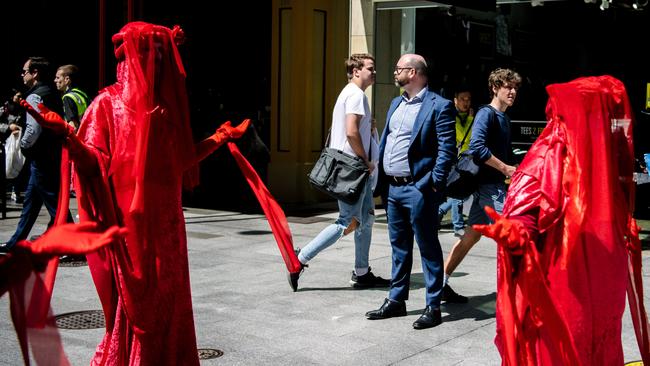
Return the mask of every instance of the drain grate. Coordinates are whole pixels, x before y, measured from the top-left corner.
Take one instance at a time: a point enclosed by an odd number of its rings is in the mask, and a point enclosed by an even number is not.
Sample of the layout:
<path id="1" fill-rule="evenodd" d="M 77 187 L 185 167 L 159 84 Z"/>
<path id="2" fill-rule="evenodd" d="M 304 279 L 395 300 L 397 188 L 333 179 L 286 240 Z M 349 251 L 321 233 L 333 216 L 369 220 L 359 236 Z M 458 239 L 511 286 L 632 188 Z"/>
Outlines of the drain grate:
<path id="1" fill-rule="evenodd" d="M 59 267 L 78 267 L 87 266 L 88 264 L 86 260 L 75 260 L 71 261 L 63 261 L 59 262 Z"/>
<path id="2" fill-rule="evenodd" d="M 82 329 L 97 329 L 106 327 L 103 312 L 100 310 L 90 310 L 88 311 L 83 311 L 68 313 L 55 316 L 56 327 L 63 329 L 73 329 L 77 330 Z"/>
<path id="3" fill-rule="evenodd" d="M 223 351 L 216 349 L 202 348 L 204 349 L 197 349 L 200 361 L 201 360 L 212 359 L 217 358 L 223 356 Z"/>

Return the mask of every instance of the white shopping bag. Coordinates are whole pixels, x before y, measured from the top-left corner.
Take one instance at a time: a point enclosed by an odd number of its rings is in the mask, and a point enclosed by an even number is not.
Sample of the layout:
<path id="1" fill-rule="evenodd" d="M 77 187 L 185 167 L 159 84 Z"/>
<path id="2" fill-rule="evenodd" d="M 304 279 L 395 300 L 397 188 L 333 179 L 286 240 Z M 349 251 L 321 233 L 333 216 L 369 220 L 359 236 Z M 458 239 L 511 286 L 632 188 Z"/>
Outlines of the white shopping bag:
<path id="1" fill-rule="evenodd" d="M 6 179 L 13 179 L 17 177 L 22 169 L 25 161 L 25 158 L 20 149 L 20 141 L 22 134 L 22 130 L 18 130 L 7 137 L 5 144 L 5 150 L 6 164 L 5 168 L 6 172 Z"/>

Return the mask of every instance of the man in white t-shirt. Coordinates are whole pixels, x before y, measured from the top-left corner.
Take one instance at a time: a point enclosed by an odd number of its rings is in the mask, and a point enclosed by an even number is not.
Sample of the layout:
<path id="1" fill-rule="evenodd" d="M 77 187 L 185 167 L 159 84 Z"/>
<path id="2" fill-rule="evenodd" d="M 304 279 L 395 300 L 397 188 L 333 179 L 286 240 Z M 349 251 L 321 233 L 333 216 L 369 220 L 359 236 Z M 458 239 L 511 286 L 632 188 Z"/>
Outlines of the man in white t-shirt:
<path id="1" fill-rule="evenodd" d="M 378 155 L 377 142 L 377 133 L 371 115 L 368 101 L 364 91 L 375 82 L 374 58 L 368 54 L 353 54 L 346 61 L 347 76 L 349 81 L 338 97 L 333 112 L 330 147 L 339 149 L 348 154 L 362 158 L 373 176 L 376 176 L 376 164 Z M 374 215 L 374 204 L 372 193 L 376 179 L 370 178 L 367 182 L 357 202 L 351 205 L 338 200 L 340 214 L 337 221 L 324 229 L 305 247 L 298 253 L 298 259 L 303 267 L 321 251 L 337 242 L 343 236 L 355 232 L 355 266 L 350 282 L 354 288 L 363 288 L 389 285 L 390 281 L 374 275 L 371 271 L 368 261 Z M 298 280 L 303 268 L 299 272 L 291 274 L 289 280 L 293 290 L 297 292 Z"/>

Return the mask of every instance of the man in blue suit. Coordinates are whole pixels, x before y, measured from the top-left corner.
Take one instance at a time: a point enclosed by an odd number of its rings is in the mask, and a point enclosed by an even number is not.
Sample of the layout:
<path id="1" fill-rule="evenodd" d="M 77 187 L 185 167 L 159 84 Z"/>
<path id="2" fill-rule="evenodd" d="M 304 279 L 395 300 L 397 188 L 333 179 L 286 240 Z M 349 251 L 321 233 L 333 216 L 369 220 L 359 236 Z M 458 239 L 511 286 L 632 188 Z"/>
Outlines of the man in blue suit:
<path id="1" fill-rule="evenodd" d="M 387 122 L 381 138 L 379 158 L 379 182 L 378 189 L 386 205 L 389 235 L 392 248 L 392 276 L 389 294 L 380 308 L 366 313 L 367 319 L 382 319 L 406 315 L 405 302 L 408 298 L 410 278 L 413 259 L 413 241 L 415 236 L 420 250 L 426 289 L 426 306 L 421 316 L 412 324 L 415 329 L 431 328 L 441 324 L 440 306 L 443 284 L 443 260 L 441 247 L 437 235 L 437 219 L 438 207 L 443 199 L 442 192 L 446 185 L 446 179 L 456 156 L 455 125 L 456 110 L 452 102 L 428 90 L 427 65 L 423 57 L 415 54 L 402 55 L 394 69 L 395 85 L 403 88 L 404 93 L 392 101 L 387 116 Z"/>

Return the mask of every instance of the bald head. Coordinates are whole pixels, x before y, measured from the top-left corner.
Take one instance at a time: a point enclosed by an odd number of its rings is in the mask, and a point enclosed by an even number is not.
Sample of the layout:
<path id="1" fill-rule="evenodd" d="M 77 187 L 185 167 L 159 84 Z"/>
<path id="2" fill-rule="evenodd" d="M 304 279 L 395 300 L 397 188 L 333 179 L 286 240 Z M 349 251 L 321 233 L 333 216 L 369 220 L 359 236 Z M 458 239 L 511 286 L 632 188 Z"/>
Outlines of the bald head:
<path id="1" fill-rule="evenodd" d="M 415 54 L 403 54 L 400 58 L 395 66 L 394 74 L 394 78 L 396 86 L 402 87 L 409 96 L 412 96 L 416 94 L 426 86 L 428 81 L 427 74 L 427 64 L 425 60 L 421 55 Z"/>
<path id="2" fill-rule="evenodd" d="M 400 64 L 408 65 L 409 67 L 413 67 L 420 75 L 420 73 L 426 77 L 427 71 L 427 64 L 425 60 L 421 55 L 415 54 L 403 54 L 400 59 Z"/>

